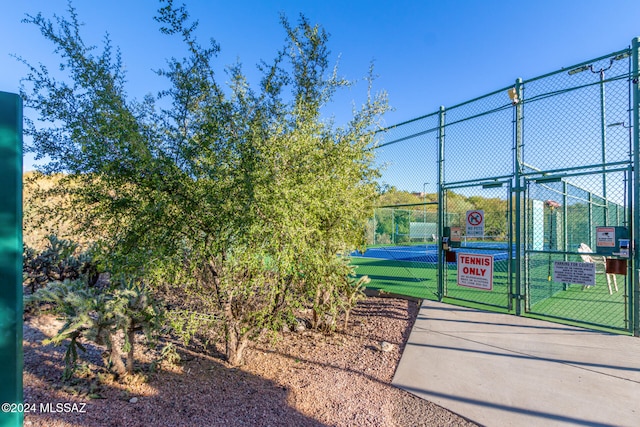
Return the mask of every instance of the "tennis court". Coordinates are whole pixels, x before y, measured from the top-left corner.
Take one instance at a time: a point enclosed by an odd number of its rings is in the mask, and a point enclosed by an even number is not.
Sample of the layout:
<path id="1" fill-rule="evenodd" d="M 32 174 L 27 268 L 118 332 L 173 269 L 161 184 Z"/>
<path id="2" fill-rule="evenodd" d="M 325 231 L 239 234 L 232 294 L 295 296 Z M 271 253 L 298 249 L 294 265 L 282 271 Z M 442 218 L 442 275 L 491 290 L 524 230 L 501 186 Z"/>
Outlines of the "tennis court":
<path id="1" fill-rule="evenodd" d="M 640 86 L 636 85 L 639 65 L 640 39 L 632 39 L 632 46 L 528 80 L 521 80 L 480 97 L 378 130 L 379 143 L 375 148 L 376 161 L 382 166 L 380 203 L 363 229 L 367 251 L 351 255 L 358 276 L 367 275 L 372 279 L 368 286 L 394 293 L 512 313 L 522 317 L 528 315 L 591 327 L 606 328 L 624 333 L 640 334 L 640 299 L 638 295 L 638 268 L 640 252 L 631 243 L 638 242 L 640 229 L 638 157 L 640 136 Z M 489 263 L 492 275 L 465 265 L 467 259 Z M 437 246 L 442 242 L 461 245 L 444 255 Z M 602 65 L 607 74 L 592 72 Z M 479 281 L 466 280 L 474 275 Z"/>
<path id="2" fill-rule="evenodd" d="M 549 266 L 552 261 L 543 255 L 529 257 L 529 272 L 527 292 L 527 314 L 544 318 L 581 323 L 610 330 L 624 330 L 628 328 L 626 313 L 627 307 L 624 277 L 619 276 L 621 291 L 608 294 L 605 274 L 597 274 L 596 286 L 585 290 L 579 285 L 568 285 L 548 280 Z M 356 266 L 356 275 L 361 276 L 367 275 L 371 280 L 367 287 L 390 293 L 438 301 L 439 297 L 438 279 L 437 248 L 435 244 L 391 245 L 368 248 L 365 252 L 352 254 L 352 265 Z M 508 251 L 506 242 L 474 242 L 474 247 L 455 248 L 455 252 L 493 255 L 494 261 L 493 290 L 489 292 L 457 285 L 456 277 L 457 263 L 449 262 L 443 273 L 445 277 L 442 296 L 448 301 L 470 306 L 496 309 L 507 312 L 509 290 L 508 275 Z"/>
<path id="3" fill-rule="evenodd" d="M 424 299 L 438 300 L 437 261 L 437 245 L 431 244 L 397 245 L 378 246 L 369 248 L 363 253 L 357 252 L 351 253 L 352 265 L 357 267 L 356 272 L 358 276 L 368 275 L 371 280 L 367 288 L 382 290 L 389 293 L 409 296 Z M 447 282 L 449 295 L 466 300 L 475 300 L 494 305 L 498 304 L 494 299 L 502 299 L 506 292 L 506 264 L 509 257 L 507 242 L 473 242 L 473 246 L 470 245 L 453 250 L 454 253 L 481 254 L 493 256 L 495 268 L 494 285 L 494 292 L 488 293 L 483 291 L 455 286 L 457 266 L 455 262 L 447 263 L 448 277 Z"/>
<path id="4" fill-rule="evenodd" d="M 399 261 L 406 261 L 428 263 L 437 263 L 437 244 L 419 244 L 421 245 L 385 246 L 381 246 L 368 248 L 364 253 L 355 252 L 350 255 L 356 257 L 372 258 Z M 453 249 L 453 252 L 492 255 L 495 262 L 509 259 L 508 244 L 504 242 L 473 242 L 464 247 Z M 515 249 L 513 249 L 513 256 L 515 256 Z"/>

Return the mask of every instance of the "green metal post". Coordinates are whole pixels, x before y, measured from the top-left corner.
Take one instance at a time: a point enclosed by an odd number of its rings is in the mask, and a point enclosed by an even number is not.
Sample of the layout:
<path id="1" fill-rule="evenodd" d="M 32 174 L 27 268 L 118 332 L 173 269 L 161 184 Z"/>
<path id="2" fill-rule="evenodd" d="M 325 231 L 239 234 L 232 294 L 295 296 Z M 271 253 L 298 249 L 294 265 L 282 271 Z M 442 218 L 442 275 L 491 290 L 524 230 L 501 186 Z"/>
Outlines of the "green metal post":
<path id="1" fill-rule="evenodd" d="M 588 223 L 589 227 L 588 230 L 589 246 L 593 248 L 594 246 L 595 248 L 595 240 L 593 234 L 593 230 L 595 230 L 595 225 L 593 222 L 593 205 L 592 194 L 589 190 L 588 195 Z"/>
<path id="2" fill-rule="evenodd" d="M 373 216 L 373 245 L 377 244 L 376 243 L 376 229 L 377 231 L 376 217 L 377 209 L 374 209 Z"/>
<path id="3" fill-rule="evenodd" d="M 444 183 L 444 150 L 445 128 L 445 107 L 440 105 L 439 114 L 438 152 L 438 240 L 437 244 L 438 264 L 438 297 L 441 302 L 445 292 L 445 273 L 446 261 L 441 244 L 444 233 L 445 222 Z"/>
<path id="4" fill-rule="evenodd" d="M 563 187 L 563 200 L 562 209 L 563 207 L 562 216 L 562 248 L 565 253 L 563 256 L 563 261 L 568 261 L 568 256 L 566 253 L 568 250 L 568 231 L 567 227 L 568 209 L 568 184 L 566 181 L 562 181 Z M 563 286 L 564 290 L 568 290 L 570 284 L 564 283 Z"/>
<path id="5" fill-rule="evenodd" d="M 426 201 L 427 203 L 426 190 L 426 185 L 429 183 L 423 183 L 423 201 L 425 204 L 423 208 L 423 227 L 424 233 L 423 240 L 426 245 L 427 239 L 426 227 L 427 219 L 427 208 Z"/>
<path id="6" fill-rule="evenodd" d="M 395 209 L 392 208 L 392 244 L 396 245 L 396 237 L 397 233 L 396 230 L 395 213 Z"/>
<path id="7" fill-rule="evenodd" d="M 0 183 L 0 261 L 0 367 L 0 402 L 3 406 L 0 412 L 0 426 L 22 426 L 23 416 L 22 412 L 6 410 L 5 404 L 21 404 L 23 400 L 22 387 L 23 354 L 22 349 L 22 316 L 23 312 L 22 299 L 22 101 L 18 95 L 0 91 Z"/>
<path id="8" fill-rule="evenodd" d="M 516 315 L 520 316 L 522 312 L 525 293 L 522 281 L 522 263 L 523 259 L 522 242 L 522 230 L 521 215 L 523 186 L 521 174 L 523 147 L 523 108 L 522 104 L 523 96 L 523 87 L 522 78 L 517 78 L 515 87 L 517 96 L 517 102 L 515 106 L 515 163 L 514 167 L 515 212 L 515 242 L 516 246 L 515 251 L 516 264 L 515 269 L 515 299 L 516 297 L 515 309 Z"/>
<path id="9" fill-rule="evenodd" d="M 608 198 L 607 200 L 606 175 L 606 108 L 605 97 L 604 70 L 600 70 L 599 74 L 600 78 L 600 97 L 601 119 L 601 150 L 602 172 L 602 193 L 604 201 L 604 225 L 609 225 Z"/>
<path id="10" fill-rule="evenodd" d="M 565 181 L 563 181 L 563 202 L 562 225 L 562 245 L 563 251 L 568 252 L 568 229 L 567 225 L 568 211 L 568 183 Z M 566 262 L 566 253 L 564 259 Z"/>
<path id="11" fill-rule="evenodd" d="M 640 236 L 640 125 L 640 38 L 634 38 L 632 41 L 632 87 L 633 85 L 632 94 L 632 109 L 633 121 L 632 125 L 633 141 L 633 185 L 634 190 L 633 199 L 633 221 L 631 226 L 633 239 L 633 267 L 631 281 L 632 285 L 631 300 L 630 305 L 632 309 L 633 333 L 636 336 L 640 336 L 640 285 L 638 281 L 640 277 L 640 273 L 638 270 L 640 266 L 640 251 L 639 253 Z"/>
<path id="12" fill-rule="evenodd" d="M 629 169 L 625 173 L 626 196 L 624 212 L 624 225 L 630 232 L 629 236 L 633 241 L 633 216 L 636 209 L 632 208 L 634 205 L 634 187 L 632 178 L 633 172 L 633 154 L 631 150 L 631 141 L 629 154 L 630 158 L 630 164 Z M 628 298 L 633 292 L 634 276 L 634 256 L 635 250 L 633 247 L 627 269 L 627 276 L 625 282 L 624 296 L 625 302 L 625 327 L 627 331 L 633 332 L 633 299 Z M 632 139 L 631 126 L 629 129 L 629 138 Z"/>
<path id="13" fill-rule="evenodd" d="M 512 188 L 510 184 L 507 196 L 507 212 L 506 216 L 507 224 L 507 253 L 512 255 L 513 251 L 513 205 Z M 514 260 L 509 260 L 507 267 L 507 283 L 508 295 L 507 308 L 510 312 L 513 308 L 513 298 L 510 297 L 513 293 L 513 280 Z"/>

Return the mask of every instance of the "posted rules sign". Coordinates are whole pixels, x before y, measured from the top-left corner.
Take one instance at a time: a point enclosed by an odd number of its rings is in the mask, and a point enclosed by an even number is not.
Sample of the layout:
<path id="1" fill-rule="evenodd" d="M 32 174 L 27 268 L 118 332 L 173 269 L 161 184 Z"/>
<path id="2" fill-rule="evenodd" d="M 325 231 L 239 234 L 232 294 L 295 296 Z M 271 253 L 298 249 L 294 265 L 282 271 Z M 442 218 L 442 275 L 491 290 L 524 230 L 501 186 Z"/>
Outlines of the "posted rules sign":
<path id="1" fill-rule="evenodd" d="M 466 212 L 466 237 L 484 237 L 484 210 L 471 210 Z"/>
<path id="2" fill-rule="evenodd" d="M 458 285 L 473 288 L 492 291 L 493 285 L 493 256 L 489 255 L 462 253 L 458 253 L 458 270 L 457 279 Z"/>
<path id="3" fill-rule="evenodd" d="M 588 286 L 594 286 L 595 282 L 596 272 L 594 263 L 586 262 L 568 262 L 554 261 L 553 280 L 557 282 L 580 284 Z"/>

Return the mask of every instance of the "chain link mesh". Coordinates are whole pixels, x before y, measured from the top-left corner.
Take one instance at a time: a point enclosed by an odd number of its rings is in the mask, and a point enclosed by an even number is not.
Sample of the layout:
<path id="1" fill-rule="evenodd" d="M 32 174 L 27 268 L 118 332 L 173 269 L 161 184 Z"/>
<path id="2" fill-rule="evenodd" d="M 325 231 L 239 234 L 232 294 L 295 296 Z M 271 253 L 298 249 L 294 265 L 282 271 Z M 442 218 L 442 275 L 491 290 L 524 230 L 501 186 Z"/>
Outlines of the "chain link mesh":
<path id="1" fill-rule="evenodd" d="M 377 165 L 381 168 L 382 174 L 380 181 L 382 185 L 389 186 L 411 192 L 420 193 L 429 188 L 434 193 L 438 181 L 437 168 L 438 133 L 438 114 L 433 114 L 388 129 L 378 134 L 378 144 L 375 150 Z"/>
<path id="2" fill-rule="evenodd" d="M 629 125 L 629 58 L 623 54 L 617 53 L 591 62 L 523 83 L 525 142 L 523 159 L 525 164 L 544 171 L 576 167 L 601 166 L 612 163 L 629 161 L 630 153 L 629 134 L 625 135 L 623 124 Z"/>
<path id="3" fill-rule="evenodd" d="M 512 254 L 509 201 L 510 186 L 504 185 L 500 187 L 484 188 L 480 186 L 470 186 L 446 191 L 445 204 L 446 213 L 445 218 L 445 227 L 459 227 L 461 231 L 461 238 L 460 247 L 455 249 L 456 258 L 463 254 L 476 254 L 489 255 L 493 257 L 493 267 L 492 288 L 490 292 L 483 290 L 462 286 L 458 286 L 457 267 L 456 262 L 449 262 L 444 272 L 445 278 L 444 296 L 451 298 L 504 308 L 508 308 L 511 291 L 510 270 L 509 265 Z M 483 217 L 483 235 L 467 235 L 466 228 L 469 212 L 480 212 Z"/>
<path id="4" fill-rule="evenodd" d="M 513 168 L 513 109 L 506 90 L 504 90 L 446 110 L 445 141 L 444 147 L 445 155 L 444 182 L 448 183 L 499 176 L 511 175 Z"/>
<path id="5" fill-rule="evenodd" d="M 629 330 L 628 309 L 631 287 L 625 274 L 606 274 L 606 267 L 615 256 L 598 254 L 597 226 L 630 228 L 632 215 L 632 149 L 630 49 L 626 49 L 539 77 L 520 82 L 482 97 L 388 128 L 378 134 L 376 157 L 382 171 L 381 190 L 413 193 L 416 206 L 386 206 L 377 209 L 367 228 L 368 257 L 354 259 L 359 274 L 370 274 L 373 287 L 423 298 L 440 299 L 445 297 L 509 309 L 522 298 L 526 312 L 587 324 Z M 452 249 L 457 253 L 490 253 L 494 258 L 493 290 L 489 291 L 458 286 L 455 259 L 441 251 L 439 231 L 445 227 L 459 227 L 462 231 L 461 247 Z M 595 264 L 595 285 L 554 281 L 554 268 L 568 262 Z M 466 236 L 467 211 L 482 209 L 484 213 L 484 234 L 480 237 Z M 439 207 L 422 203 L 428 200 L 443 200 Z"/>

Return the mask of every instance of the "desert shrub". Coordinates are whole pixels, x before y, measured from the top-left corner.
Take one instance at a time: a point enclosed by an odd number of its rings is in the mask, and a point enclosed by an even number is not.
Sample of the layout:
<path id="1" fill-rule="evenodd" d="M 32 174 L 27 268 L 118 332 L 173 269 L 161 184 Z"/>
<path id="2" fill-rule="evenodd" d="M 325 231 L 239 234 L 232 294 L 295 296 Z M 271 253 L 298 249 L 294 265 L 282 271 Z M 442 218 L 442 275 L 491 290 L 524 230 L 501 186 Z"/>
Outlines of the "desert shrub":
<path id="1" fill-rule="evenodd" d="M 355 267 L 350 265 L 348 258 L 332 256 L 328 252 L 324 259 L 324 263 L 312 263 L 306 271 L 305 284 L 313 314 L 312 323 L 313 328 L 331 332 L 336 329 L 337 316 L 344 314 L 343 328 L 347 330 L 350 312 L 360 299 L 364 297 L 364 287 L 369 281 L 368 277 L 355 277 Z"/>
<path id="2" fill-rule="evenodd" d="M 165 290 L 171 299 L 188 298 L 188 306 L 177 309 L 194 311 L 198 316 L 183 316 L 201 323 L 201 314 L 210 315 L 226 345 L 226 356 L 231 364 L 240 364 L 246 344 L 264 330 L 279 330 L 295 308 L 311 303 L 316 311 L 335 315 L 349 269 L 334 260 L 363 244 L 365 226 L 378 193 L 375 180 L 379 175 L 373 156 L 378 120 L 387 109 L 386 93 L 372 93 L 373 68 L 364 79 L 367 85 L 361 106 L 353 108 L 353 116 L 342 127 L 323 116 L 338 90 L 352 86 L 329 64 L 328 33 L 302 16 L 296 26 L 282 16 L 285 42 L 272 61 L 260 63 L 261 77 L 257 85 L 251 85 L 239 64 L 230 66 L 223 85 L 217 77 L 215 59 L 220 49 L 215 41 L 202 46 L 196 36 L 197 21 L 191 21 L 185 7 L 166 0 L 156 16 L 161 32 L 184 40 L 184 56 L 170 59 L 158 74 L 167 80 L 166 90 L 137 101 L 126 93 L 126 76 L 122 59 L 106 37 L 101 53 L 82 41 L 80 21 L 74 9 L 69 7 L 69 19 L 57 16 L 54 23 L 40 15 L 27 17 L 25 21 L 35 25 L 60 55 L 62 76 L 50 74 L 45 66 L 30 66 L 23 94 L 26 108 L 38 112 L 38 121 L 27 122 L 26 133 L 34 141 L 27 149 L 50 161 L 41 168 L 47 175 L 62 174 L 55 191 L 69 205 L 78 229 L 93 233 L 109 259 L 110 271 L 127 272 Z M 181 329 L 193 333 L 194 324 Z"/>
<path id="3" fill-rule="evenodd" d="M 162 311 L 159 305 L 143 282 L 122 278 L 111 283 L 108 287 L 100 288 L 89 286 L 82 280 L 66 280 L 62 282 L 52 282 L 25 298 L 25 305 L 46 302 L 53 305 L 53 310 L 64 319 L 64 324 L 54 337 L 48 339 L 43 343 L 63 344 L 67 347 L 64 358 L 65 366 L 63 376 L 66 380 L 71 377 L 78 365 L 79 355 L 78 351 L 86 351 L 81 342 L 83 339 L 106 347 L 105 362 L 107 368 L 117 376 L 133 373 L 134 363 L 135 336 L 138 331 L 144 332 L 148 345 L 154 346 L 162 325 Z"/>
<path id="4" fill-rule="evenodd" d="M 91 250 L 80 251 L 78 244 L 70 240 L 60 239 L 55 235 L 47 235 L 45 249 L 39 251 L 25 245 L 23 249 L 23 284 L 29 288 L 31 293 L 51 282 L 73 281 L 81 279 L 90 285 L 94 285 L 98 278 L 98 267 Z"/>

